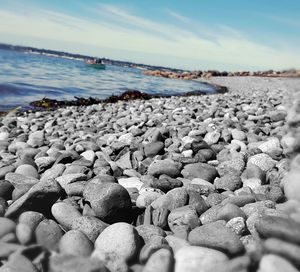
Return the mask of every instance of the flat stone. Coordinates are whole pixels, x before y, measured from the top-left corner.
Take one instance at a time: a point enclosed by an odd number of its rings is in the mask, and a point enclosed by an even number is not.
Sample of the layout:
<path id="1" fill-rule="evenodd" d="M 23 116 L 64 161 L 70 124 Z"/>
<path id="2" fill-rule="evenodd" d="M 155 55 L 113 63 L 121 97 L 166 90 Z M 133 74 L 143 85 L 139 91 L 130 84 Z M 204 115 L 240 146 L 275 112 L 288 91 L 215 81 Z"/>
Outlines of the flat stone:
<path id="1" fill-rule="evenodd" d="M 283 218 L 275 216 L 265 216 L 257 220 L 259 221 L 255 223 L 255 227 L 258 232 L 262 237 L 266 238 L 270 238 L 272 237 L 280 239 L 291 242 L 292 243 L 300 244 L 300 224 L 296 222 L 293 220 L 288 220 L 285 218 Z"/>
<path id="2" fill-rule="evenodd" d="M 175 272 L 203 272 L 214 271 L 214 268 L 216 265 L 224 263 L 228 261 L 228 257 L 223 253 L 217 250 L 209 248 L 198 246 L 186 246 L 181 248 L 176 252 L 175 257 Z"/>
<path id="3" fill-rule="evenodd" d="M 182 167 L 181 163 L 173 162 L 175 161 L 168 159 L 164 159 L 166 160 L 156 160 L 150 164 L 149 169 L 148 167 L 148 172 L 150 175 L 157 176 L 164 174 L 174 178 L 179 176 L 180 175 L 180 171 Z"/>
<path id="4" fill-rule="evenodd" d="M 40 182 L 32 186 L 29 191 L 12 203 L 7 210 L 5 214 L 6 217 L 12 218 L 16 217 L 21 213 L 28 210 L 32 210 L 46 214 L 50 214 L 50 209 L 53 203 L 55 203 L 57 199 L 61 196 L 62 190 L 61 186 L 57 182 L 53 180 Z"/>
<path id="5" fill-rule="evenodd" d="M 218 221 L 211 223 L 198 227 L 194 229 L 189 233 L 188 240 L 192 245 L 202 246 L 220 250 L 229 255 L 232 256 L 242 253 L 244 250 L 243 244 L 241 242 L 238 235 L 235 234 L 231 229 L 227 228 L 224 221 Z"/>
<path id="6" fill-rule="evenodd" d="M 188 179 L 200 178 L 209 182 L 213 183 L 214 179 L 218 176 L 218 172 L 217 172 L 216 168 L 208 164 L 202 163 L 197 163 L 193 164 L 187 164 L 181 172 L 182 176 Z"/>

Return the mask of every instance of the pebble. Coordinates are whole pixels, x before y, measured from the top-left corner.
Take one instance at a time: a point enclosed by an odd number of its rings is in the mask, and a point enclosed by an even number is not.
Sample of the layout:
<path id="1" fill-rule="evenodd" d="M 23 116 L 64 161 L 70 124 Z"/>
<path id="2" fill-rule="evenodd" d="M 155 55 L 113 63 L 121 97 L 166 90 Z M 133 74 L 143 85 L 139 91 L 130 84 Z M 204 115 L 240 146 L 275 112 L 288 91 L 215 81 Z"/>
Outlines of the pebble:
<path id="1" fill-rule="evenodd" d="M 121 259 L 127 262 L 134 261 L 137 257 L 138 253 L 141 248 L 141 240 L 137 231 L 134 227 L 126 223 L 116 223 L 111 225 L 104 230 L 102 232 L 98 237 L 95 242 L 95 250 L 92 255 L 96 258 L 98 254 L 101 255 L 110 255 L 117 258 Z"/>
<path id="2" fill-rule="evenodd" d="M 185 166 L 181 172 L 182 176 L 188 179 L 200 178 L 206 181 L 213 183 L 214 179 L 218 176 L 218 173 L 216 169 L 212 166 L 208 164 L 202 163 L 197 163 L 193 164 L 189 164 Z"/>
<path id="3" fill-rule="evenodd" d="M 175 257 L 175 272 L 186 272 L 209 271 L 213 271 L 215 266 L 221 263 L 222 264 L 228 261 L 228 257 L 223 253 L 217 250 L 205 247 L 197 246 L 186 246 L 181 248 L 176 252 Z"/>
<path id="4" fill-rule="evenodd" d="M 87 257 L 90 256 L 94 248 L 93 244 L 88 238 L 85 234 L 78 230 L 70 230 L 63 235 L 59 242 L 59 252 L 63 254 L 67 254 L 75 256 Z"/>
<path id="5" fill-rule="evenodd" d="M 180 175 L 180 171 L 182 167 L 181 163 L 173 162 L 175 161 L 168 159 L 164 159 L 166 160 L 156 160 L 151 163 L 148 169 L 148 172 L 150 175 L 157 176 L 164 174 L 174 178 L 179 176 Z"/>
<path id="6" fill-rule="evenodd" d="M 119 184 L 113 183 L 93 184 L 89 183 L 85 188 L 83 194 L 84 199 L 89 202 L 91 206 L 97 217 L 105 222 L 110 223 L 121 221 L 126 219 L 131 210 L 131 200 L 129 194 L 125 188 Z"/>
<path id="7" fill-rule="evenodd" d="M 234 191 L 238 189 L 242 186 L 242 181 L 240 176 L 232 173 L 228 173 L 230 174 L 226 174 L 218 179 L 217 178 L 214 182 L 216 189 L 221 189 L 225 190 Z"/>
<path id="8" fill-rule="evenodd" d="M 188 236 L 188 240 L 191 245 L 202 246 L 220 250 L 229 255 L 230 256 L 238 255 L 244 251 L 244 247 L 240 240 L 238 235 L 237 235 L 230 229 L 225 225 L 225 221 L 215 221 L 217 222 L 210 223 L 196 228 L 191 231 Z"/>
<path id="9" fill-rule="evenodd" d="M 16 226 L 15 222 L 7 218 L 1 217 L 0 218 L 0 239 L 2 238 L 9 233 L 11 233 L 15 231 Z"/>
<path id="10" fill-rule="evenodd" d="M 298 270 L 289 262 L 285 259 L 276 255 L 270 254 L 263 256 L 259 264 L 259 272 L 283 272 L 281 271 L 290 272 L 296 272 L 300 271 Z"/>
<path id="11" fill-rule="evenodd" d="M 172 253 L 169 249 L 163 248 L 153 253 L 147 262 L 143 270 L 143 272 L 154 272 L 158 271 L 165 272 L 173 271 L 174 263 L 174 258 Z"/>

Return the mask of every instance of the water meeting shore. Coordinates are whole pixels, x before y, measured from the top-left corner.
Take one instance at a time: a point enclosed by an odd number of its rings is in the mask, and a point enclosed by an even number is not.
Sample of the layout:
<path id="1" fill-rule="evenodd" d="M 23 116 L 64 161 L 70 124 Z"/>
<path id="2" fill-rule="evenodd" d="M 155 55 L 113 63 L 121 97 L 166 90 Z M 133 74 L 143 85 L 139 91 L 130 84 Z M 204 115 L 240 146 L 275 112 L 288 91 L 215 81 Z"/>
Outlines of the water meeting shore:
<path id="1" fill-rule="evenodd" d="M 161 97 L 130 100 L 122 100 L 85 106 L 68 106 L 49 111 L 20 112 L 13 111 L 0 118 L 0 271 L 127 271 L 174 271 L 178 272 L 211 271 L 261 271 L 299 271 L 300 265 L 300 242 L 300 78 L 239 76 L 235 77 L 211 77 L 202 81 L 226 87 L 228 92 L 210 95 Z"/>

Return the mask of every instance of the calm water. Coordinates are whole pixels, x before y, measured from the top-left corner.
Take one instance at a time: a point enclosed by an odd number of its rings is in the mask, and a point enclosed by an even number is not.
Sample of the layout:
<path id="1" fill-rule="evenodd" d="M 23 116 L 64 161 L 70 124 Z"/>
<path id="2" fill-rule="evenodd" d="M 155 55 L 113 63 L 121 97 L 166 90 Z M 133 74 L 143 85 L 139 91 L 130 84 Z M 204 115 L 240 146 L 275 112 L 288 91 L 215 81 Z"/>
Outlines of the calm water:
<path id="1" fill-rule="evenodd" d="M 196 82 L 172 79 L 168 79 L 143 75 L 141 71 L 137 69 L 114 66 L 107 66 L 105 70 L 97 70 L 87 66 L 81 61 L 38 55 L 29 54 L 5 50 L 0 50 L 0 110 L 6 110 L 20 105 L 25 107 L 32 101 L 41 99 L 45 97 L 61 100 L 66 99 L 73 99 L 74 96 L 104 98 L 112 94 L 120 94 L 127 90 L 131 89 L 153 94 L 175 94 L 192 91 L 204 90 L 213 92 L 214 88 Z"/>

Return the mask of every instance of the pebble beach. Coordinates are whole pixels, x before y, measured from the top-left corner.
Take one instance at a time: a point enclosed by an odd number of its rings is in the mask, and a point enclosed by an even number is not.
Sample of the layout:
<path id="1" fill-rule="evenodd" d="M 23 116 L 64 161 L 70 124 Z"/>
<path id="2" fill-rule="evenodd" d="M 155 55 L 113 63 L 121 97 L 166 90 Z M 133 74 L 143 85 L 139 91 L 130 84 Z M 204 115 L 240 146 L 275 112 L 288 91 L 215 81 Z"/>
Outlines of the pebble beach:
<path id="1" fill-rule="evenodd" d="M 242 271 L 277 272 L 300 272 L 300 78 L 246 77 L 210 77 L 206 82 L 228 87 L 228 93 L 185 97 L 153 98 L 149 100 L 120 101 L 114 104 L 106 103 L 88 106 L 59 108 L 53 111 L 21 112 L 11 112 L 0 118 L 0 272 L 40 271 L 61 272 L 127 272 L 238 272 Z"/>

